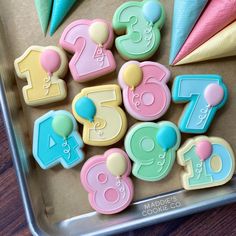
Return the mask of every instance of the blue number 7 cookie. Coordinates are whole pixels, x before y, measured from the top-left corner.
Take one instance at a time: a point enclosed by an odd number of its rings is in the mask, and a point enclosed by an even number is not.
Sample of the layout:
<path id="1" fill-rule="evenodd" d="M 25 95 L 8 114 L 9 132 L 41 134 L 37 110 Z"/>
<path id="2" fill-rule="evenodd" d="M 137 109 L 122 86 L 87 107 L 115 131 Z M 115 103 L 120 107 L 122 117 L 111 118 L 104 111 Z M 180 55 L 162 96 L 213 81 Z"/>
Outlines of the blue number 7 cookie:
<path id="1" fill-rule="evenodd" d="M 183 103 L 189 102 L 185 110 L 180 119 L 179 124 L 179 128 L 182 132 L 189 133 L 205 133 L 208 129 L 215 115 L 216 111 L 222 107 L 226 103 L 228 96 L 228 92 L 226 87 L 223 81 L 221 76 L 217 75 L 183 75 L 176 77 L 174 82 L 172 92 L 172 97 L 174 102 Z"/>
<path id="2" fill-rule="evenodd" d="M 36 160 L 42 169 L 46 169 L 50 168 L 60 163 L 62 164 L 64 168 L 70 168 L 78 164 L 84 159 L 84 155 L 81 149 L 83 146 L 83 142 L 77 130 L 77 124 L 73 116 L 69 112 L 62 110 L 57 111 L 50 111 L 42 116 L 36 120 L 34 124 L 33 145 L 33 155 Z"/>

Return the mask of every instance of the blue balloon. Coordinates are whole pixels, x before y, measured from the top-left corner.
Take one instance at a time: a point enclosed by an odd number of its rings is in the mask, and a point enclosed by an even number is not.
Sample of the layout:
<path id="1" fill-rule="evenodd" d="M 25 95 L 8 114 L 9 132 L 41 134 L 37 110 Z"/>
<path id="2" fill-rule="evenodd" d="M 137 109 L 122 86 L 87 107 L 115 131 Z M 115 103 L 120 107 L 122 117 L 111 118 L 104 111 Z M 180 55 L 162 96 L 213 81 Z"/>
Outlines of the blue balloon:
<path id="1" fill-rule="evenodd" d="M 165 152 L 169 149 L 175 146 L 175 145 L 177 141 L 177 135 L 175 129 L 169 126 L 165 126 L 161 128 L 160 128 L 157 134 L 157 140 L 158 144 L 162 147 Z"/>
<path id="2" fill-rule="evenodd" d="M 75 104 L 75 110 L 77 114 L 81 117 L 90 121 L 91 122 L 92 122 L 94 121 L 94 117 L 96 113 L 96 107 L 94 103 L 90 98 L 86 97 L 82 97 L 78 99 Z"/>
<path id="3" fill-rule="evenodd" d="M 144 5 L 142 10 L 145 18 L 147 21 L 152 23 L 153 24 L 159 20 L 161 16 L 162 12 L 162 9 L 160 5 L 157 1 L 153 0 L 149 0 L 151 1 L 147 1 Z"/>

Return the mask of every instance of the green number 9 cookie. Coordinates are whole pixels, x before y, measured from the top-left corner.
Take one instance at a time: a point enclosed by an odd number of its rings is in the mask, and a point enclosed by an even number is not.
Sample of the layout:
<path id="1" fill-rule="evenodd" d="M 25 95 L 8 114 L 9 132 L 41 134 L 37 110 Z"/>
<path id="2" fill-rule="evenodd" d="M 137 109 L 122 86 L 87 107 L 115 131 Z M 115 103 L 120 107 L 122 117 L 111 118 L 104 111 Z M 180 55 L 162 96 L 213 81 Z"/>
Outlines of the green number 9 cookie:
<path id="1" fill-rule="evenodd" d="M 147 122 L 140 123 L 131 127 L 126 137 L 125 142 L 125 147 L 126 151 L 131 159 L 134 163 L 132 171 L 133 175 L 140 179 L 147 181 L 158 181 L 164 178 L 168 175 L 172 168 L 175 161 L 176 152 L 180 144 L 181 138 L 180 132 L 176 126 L 172 122 L 166 121 L 162 121 L 157 123 Z"/>
<path id="2" fill-rule="evenodd" d="M 116 38 L 115 44 L 118 51 L 123 58 L 128 60 L 132 59 L 141 60 L 145 60 L 151 57 L 157 50 L 159 46 L 161 37 L 160 30 L 164 24 L 165 20 L 165 12 L 164 8 L 161 3 L 157 0 L 145 0 L 141 2 L 132 1 L 128 2 L 121 5 L 116 11 L 113 17 L 113 27 L 117 35 L 123 35 Z"/>

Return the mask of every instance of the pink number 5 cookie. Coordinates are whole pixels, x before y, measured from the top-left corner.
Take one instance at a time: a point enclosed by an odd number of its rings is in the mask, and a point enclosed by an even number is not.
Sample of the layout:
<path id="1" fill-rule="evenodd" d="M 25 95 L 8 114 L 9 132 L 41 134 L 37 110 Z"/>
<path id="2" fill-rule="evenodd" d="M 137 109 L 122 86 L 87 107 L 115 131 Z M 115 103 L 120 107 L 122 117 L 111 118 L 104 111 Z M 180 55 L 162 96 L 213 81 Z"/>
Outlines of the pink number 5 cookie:
<path id="1" fill-rule="evenodd" d="M 81 180 L 82 184 L 86 190 L 89 194 L 89 201 L 93 209 L 100 213 L 105 214 L 112 214 L 117 213 L 123 210 L 128 207 L 131 202 L 133 198 L 133 184 L 129 176 L 131 169 L 131 164 L 129 159 L 126 153 L 122 149 L 114 148 L 107 151 L 102 155 L 97 155 L 89 159 L 84 165 L 81 171 Z"/>
<path id="2" fill-rule="evenodd" d="M 150 62 L 149 61 L 140 63 L 136 61 L 129 61 L 122 66 L 119 73 L 118 79 L 119 83 L 123 90 L 123 99 L 126 110 L 128 111 L 130 115 L 139 120 L 145 121 L 149 121 L 157 119 L 164 115 L 169 107 L 171 99 L 170 91 L 166 83 L 170 80 L 170 72 L 167 68 L 162 65 L 158 63 Z"/>
<path id="3" fill-rule="evenodd" d="M 83 19 L 72 22 L 64 31 L 60 39 L 60 45 L 66 50 L 74 54 L 69 64 L 70 71 L 74 79 L 79 82 L 82 82 L 97 78 L 113 71 L 116 69 L 116 63 L 113 56 L 112 52 L 108 49 L 112 47 L 114 36 L 112 28 L 110 24 L 104 20 L 98 19 L 92 21 Z"/>

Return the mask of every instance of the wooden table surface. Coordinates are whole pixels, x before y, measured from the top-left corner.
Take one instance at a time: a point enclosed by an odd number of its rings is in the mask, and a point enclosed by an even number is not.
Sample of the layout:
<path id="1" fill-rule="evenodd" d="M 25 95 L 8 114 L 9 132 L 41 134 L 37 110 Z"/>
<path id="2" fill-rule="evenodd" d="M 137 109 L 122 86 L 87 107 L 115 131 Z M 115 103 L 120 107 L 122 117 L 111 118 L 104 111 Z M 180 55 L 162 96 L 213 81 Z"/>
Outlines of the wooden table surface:
<path id="1" fill-rule="evenodd" d="M 12 161 L 11 154 L 2 117 L 0 113 L 0 236 L 17 235 L 23 236 L 31 234 L 28 228 L 25 216 L 21 198 L 13 164 Z M 215 236 L 219 235 L 221 236 L 236 235 L 236 204 L 233 204 L 211 210 L 198 214 L 181 218 L 164 223 L 152 226 L 124 234 L 121 236 L 128 235 L 159 235 L 157 236 L 166 235 L 179 235 L 183 236 L 188 235 L 195 236 L 193 235 L 209 236 L 213 235 Z"/>

